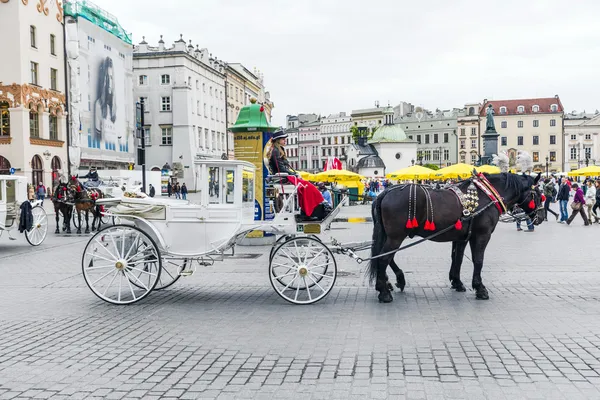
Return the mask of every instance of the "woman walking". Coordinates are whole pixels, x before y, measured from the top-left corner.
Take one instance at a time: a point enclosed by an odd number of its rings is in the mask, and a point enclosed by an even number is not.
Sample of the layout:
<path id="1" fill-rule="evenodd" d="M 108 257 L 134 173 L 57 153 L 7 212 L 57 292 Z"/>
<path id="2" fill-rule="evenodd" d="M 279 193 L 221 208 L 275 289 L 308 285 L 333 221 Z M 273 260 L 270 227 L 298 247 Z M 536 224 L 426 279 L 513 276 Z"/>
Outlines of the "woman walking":
<path id="1" fill-rule="evenodd" d="M 585 204 L 587 209 L 587 213 L 590 224 L 595 220 L 597 220 L 597 217 L 593 211 L 593 207 L 595 206 L 596 198 L 596 188 L 593 182 L 595 182 L 591 179 L 587 181 L 587 189 L 585 195 Z"/>
<path id="2" fill-rule="evenodd" d="M 588 219 L 586 215 L 583 210 L 585 203 L 584 195 L 582 190 L 577 183 L 572 183 L 572 187 L 575 191 L 574 199 L 571 205 L 573 211 L 571 215 L 567 221 L 567 226 L 571 223 L 577 214 L 581 215 L 584 221 L 584 225 L 587 226 L 589 225 Z"/>
<path id="3" fill-rule="evenodd" d="M 555 217 L 556 220 L 558 220 L 558 214 L 550 208 L 550 204 L 553 202 L 555 197 L 557 193 L 554 183 L 553 183 L 547 178 L 544 182 L 544 194 L 546 198 L 544 204 L 545 216 L 545 220 L 548 221 L 548 212 L 552 213 Z"/>

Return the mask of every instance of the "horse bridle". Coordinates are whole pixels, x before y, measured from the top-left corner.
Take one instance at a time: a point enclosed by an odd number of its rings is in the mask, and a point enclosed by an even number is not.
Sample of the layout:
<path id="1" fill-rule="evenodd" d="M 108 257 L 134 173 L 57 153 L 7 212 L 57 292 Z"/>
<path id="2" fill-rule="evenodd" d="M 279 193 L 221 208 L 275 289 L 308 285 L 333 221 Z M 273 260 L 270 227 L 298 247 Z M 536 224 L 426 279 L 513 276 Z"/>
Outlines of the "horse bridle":
<path id="1" fill-rule="evenodd" d="M 535 185 L 532 185 L 530 190 L 531 200 L 527 194 L 524 199 L 516 205 L 523 210 L 529 208 L 527 203 L 533 201 L 535 205 L 535 194 L 538 189 L 537 189 Z M 541 201 L 539 206 L 534 207 L 533 211 L 526 213 L 533 223 L 537 222 L 538 218 L 538 211 L 544 209 L 544 199 L 540 197 Z M 543 194 L 540 196 L 544 196 Z"/>

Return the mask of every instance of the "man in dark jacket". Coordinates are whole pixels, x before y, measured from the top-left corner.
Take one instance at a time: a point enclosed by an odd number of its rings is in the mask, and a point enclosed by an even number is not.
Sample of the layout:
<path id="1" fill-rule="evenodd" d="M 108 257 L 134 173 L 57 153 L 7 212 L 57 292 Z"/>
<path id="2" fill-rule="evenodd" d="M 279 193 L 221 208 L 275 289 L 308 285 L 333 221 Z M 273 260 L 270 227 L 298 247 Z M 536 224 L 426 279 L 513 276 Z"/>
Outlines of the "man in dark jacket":
<path id="1" fill-rule="evenodd" d="M 555 186 L 547 177 L 544 182 L 544 194 L 546 198 L 544 205 L 545 215 L 545 220 L 548 221 L 548 212 L 552 213 L 558 221 L 558 214 L 550 208 L 550 204 L 554 201 L 554 197 L 557 195 Z"/>
<path id="2" fill-rule="evenodd" d="M 559 201 L 560 211 L 560 223 L 565 223 L 568 219 L 568 212 L 567 207 L 569 199 L 570 193 L 570 187 L 567 180 L 563 179 L 558 191 L 557 200 Z"/>

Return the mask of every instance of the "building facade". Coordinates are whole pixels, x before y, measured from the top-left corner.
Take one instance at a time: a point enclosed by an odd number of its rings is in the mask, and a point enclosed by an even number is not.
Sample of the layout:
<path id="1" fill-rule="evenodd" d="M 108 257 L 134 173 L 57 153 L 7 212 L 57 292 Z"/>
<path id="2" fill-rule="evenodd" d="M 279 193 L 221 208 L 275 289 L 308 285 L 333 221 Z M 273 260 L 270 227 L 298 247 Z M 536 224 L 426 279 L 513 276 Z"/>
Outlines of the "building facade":
<path id="1" fill-rule="evenodd" d="M 352 124 L 351 117 L 344 112 L 340 112 L 321 119 L 321 139 L 320 156 L 324 163 L 328 157 L 336 157 L 342 160 L 346 158 L 346 153 L 348 148 L 352 143 L 352 134 L 350 130 Z"/>
<path id="2" fill-rule="evenodd" d="M 125 169 L 135 162 L 136 145 L 135 140 L 135 102 L 133 96 L 133 47 L 130 35 L 120 25 L 117 18 L 88 1 L 72 1 L 65 4 L 65 14 L 67 41 L 67 54 L 70 120 L 69 132 L 70 136 L 69 149 L 71 166 L 76 172 L 80 167 L 83 173 L 90 166 L 108 170 Z"/>
<path id="3" fill-rule="evenodd" d="M 578 169 L 590 165 L 600 165 L 600 112 L 596 111 L 594 114 L 573 112 L 564 115 L 564 144 L 565 154 L 563 171 L 567 171 Z"/>
<path id="4" fill-rule="evenodd" d="M 190 191 L 195 189 L 189 184 L 195 180 L 193 165 L 194 160 L 206 158 L 222 158 L 227 156 L 227 141 L 225 85 L 226 73 L 225 64 L 213 57 L 205 48 L 201 49 L 185 42 L 182 37 L 167 48 L 161 36 L 158 46 L 151 46 L 144 40 L 134 48 L 134 98 L 143 98 L 146 106 L 144 126 L 146 146 L 146 165 L 148 169 L 160 170 L 166 162 L 172 169 L 174 178 L 180 181 L 186 181 Z"/>
<path id="5" fill-rule="evenodd" d="M 563 119 L 564 111 L 559 96 L 547 98 L 523 99 L 515 100 L 484 100 L 480 112 L 480 132 L 485 132 L 486 126 L 486 110 L 491 103 L 496 114 L 494 118 L 496 130 L 499 134 L 498 143 L 499 151 L 507 151 L 510 161 L 511 167 L 516 165 L 517 152 L 522 149 L 528 152 L 533 156 L 534 171 L 544 172 L 546 167 L 546 157 L 548 157 L 548 164 L 549 172 L 559 172 L 563 168 L 564 162 L 563 129 Z M 482 139 L 479 146 L 483 146 Z"/>
<path id="6" fill-rule="evenodd" d="M 294 115 L 286 115 L 286 123 L 285 132 L 288 136 L 286 140 L 286 155 L 290 164 L 294 169 L 299 170 L 299 144 L 298 140 L 299 124 L 299 117 Z"/>
<path id="7" fill-rule="evenodd" d="M 298 132 L 299 164 L 300 170 L 306 171 L 312 173 L 321 172 L 323 163 L 320 156 L 319 147 L 321 143 L 320 138 L 320 121 L 318 117 L 314 120 L 301 122 L 299 126 Z"/>
<path id="8" fill-rule="evenodd" d="M 438 110 L 434 113 L 428 113 L 418 109 L 416 112 L 408 116 L 398 118 L 395 122 L 401 127 L 409 139 L 417 142 L 417 157 L 413 162 L 421 164 L 432 164 L 443 167 L 457 163 L 457 138 L 456 134 L 457 124 L 457 110 L 447 111 L 442 111 Z"/>
<path id="9" fill-rule="evenodd" d="M 0 174 L 9 174 L 13 168 L 16 174 L 26 176 L 31 184 L 42 183 L 49 188 L 62 171 L 67 171 L 67 115 L 63 35 L 64 14 L 61 1 L 54 1 L 49 4 L 12 0 L 1 0 L 0 5 L 0 34 L 6 39 L 3 43 L 2 60 L 0 64 Z"/>
<path id="10" fill-rule="evenodd" d="M 479 162 L 480 156 L 482 151 L 481 144 L 480 118 L 481 104 L 477 103 L 467 103 L 463 109 L 458 111 L 457 118 L 457 125 L 456 136 L 458 152 L 458 162 L 475 165 Z"/>

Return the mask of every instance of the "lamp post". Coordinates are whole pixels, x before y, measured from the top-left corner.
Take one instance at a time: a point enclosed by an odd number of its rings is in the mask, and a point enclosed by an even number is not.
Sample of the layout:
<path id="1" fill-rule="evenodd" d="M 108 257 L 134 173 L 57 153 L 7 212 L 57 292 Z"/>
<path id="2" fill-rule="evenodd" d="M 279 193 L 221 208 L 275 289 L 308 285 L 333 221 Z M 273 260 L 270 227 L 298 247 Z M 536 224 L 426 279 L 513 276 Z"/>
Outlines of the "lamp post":
<path id="1" fill-rule="evenodd" d="M 411 160 L 411 165 L 414 166 L 415 162 L 414 158 L 412 159 Z"/>
<path id="2" fill-rule="evenodd" d="M 586 155 L 585 161 L 586 167 L 589 166 L 589 162 L 590 160 L 588 155 Z"/>
<path id="3" fill-rule="evenodd" d="M 548 179 L 549 173 L 549 157 L 547 156 L 545 157 L 546 163 L 546 176 Z"/>

